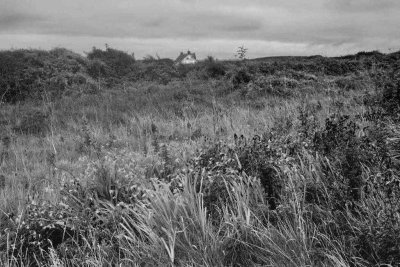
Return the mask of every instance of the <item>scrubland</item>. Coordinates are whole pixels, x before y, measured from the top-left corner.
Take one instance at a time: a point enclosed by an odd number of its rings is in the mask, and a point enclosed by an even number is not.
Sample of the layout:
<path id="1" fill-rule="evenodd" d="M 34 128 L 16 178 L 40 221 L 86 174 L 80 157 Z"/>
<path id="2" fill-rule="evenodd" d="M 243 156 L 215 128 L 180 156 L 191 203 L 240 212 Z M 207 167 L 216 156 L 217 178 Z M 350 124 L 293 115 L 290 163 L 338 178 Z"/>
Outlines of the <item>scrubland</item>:
<path id="1" fill-rule="evenodd" d="M 0 52 L 0 139 L 0 266 L 397 266 L 400 262 L 400 124 L 400 53 L 361 52 L 355 55 L 338 58 L 315 57 L 251 60 L 224 62 L 210 58 L 193 66 L 174 66 L 170 60 L 151 58 L 139 61 L 123 52 L 107 47 L 105 51 L 95 48 L 84 57 L 61 48 L 50 51 L 22 50 Z"/>

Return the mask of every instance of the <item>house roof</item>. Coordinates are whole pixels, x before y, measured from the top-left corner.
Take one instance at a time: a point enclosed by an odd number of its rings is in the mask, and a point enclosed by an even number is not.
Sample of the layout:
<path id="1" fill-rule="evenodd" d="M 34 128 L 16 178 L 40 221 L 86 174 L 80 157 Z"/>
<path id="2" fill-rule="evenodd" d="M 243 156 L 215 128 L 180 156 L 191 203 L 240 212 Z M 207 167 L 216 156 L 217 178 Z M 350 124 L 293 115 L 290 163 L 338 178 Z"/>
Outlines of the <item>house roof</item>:
<path id="1" fill-rule="evenodd" d="M 183 60 L 183 59 L 189 55 L 193 56 L 194 59 L 196 59 L 196 54 L 194 53 L 189 52 L 191 51 L 187 51 L 187 53 L 185 53 L 181 52 L 180 54 L 175 61 L 175 62 L 179 62 Z"/>

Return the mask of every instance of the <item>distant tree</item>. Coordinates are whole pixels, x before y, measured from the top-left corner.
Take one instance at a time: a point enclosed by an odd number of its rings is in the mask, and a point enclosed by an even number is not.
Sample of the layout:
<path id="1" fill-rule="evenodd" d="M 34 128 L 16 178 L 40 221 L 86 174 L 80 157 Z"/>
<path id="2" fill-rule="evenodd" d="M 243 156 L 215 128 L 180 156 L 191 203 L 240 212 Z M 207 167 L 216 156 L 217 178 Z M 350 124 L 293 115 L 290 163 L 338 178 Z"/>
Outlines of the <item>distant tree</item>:
<path id="1" fill-rule="evenodd" d="M 236 57 L 237 57 L 242 60 L 245 60 L 246 58 L 246 54 L 248 50 L 248 49 L 244 47 L 244 45 L 243 45 L 239 47 L 238 48 L 238 49 L 236 53 Z"/>

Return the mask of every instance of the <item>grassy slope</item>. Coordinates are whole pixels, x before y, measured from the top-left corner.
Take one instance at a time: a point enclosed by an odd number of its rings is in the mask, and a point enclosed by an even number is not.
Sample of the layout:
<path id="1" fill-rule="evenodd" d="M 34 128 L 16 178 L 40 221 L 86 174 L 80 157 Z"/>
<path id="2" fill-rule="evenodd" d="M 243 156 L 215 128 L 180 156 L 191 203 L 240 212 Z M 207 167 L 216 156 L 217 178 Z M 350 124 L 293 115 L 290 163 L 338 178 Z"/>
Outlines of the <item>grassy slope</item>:
<path id="1" fill-rule="evenodd" d="M 352 248 L 359 238 L 369 238 L 361 227 L 366 224 L 382 232 L 378 236 L 384 239 L 386 233 L 369 217 L 379 210 L 374 202 L 378 197 L 366 196 L 354 204 L 363 206 L 363 214 L 356 214 L 345 208 L 338 211 L 331 207 L 341 196 L 331 196 L 332 177 L 340 180 L 343 175 L 332 159 L 309 151 L 305 146 L 310 139 L 297 139 L 304 127 L 312 127 L 311 133 L 325 129 L 325 120 L 334 113 L 362 116 L 357 122 L 360 130 L 373 123 L 364 118 L 368 109 L 363 100 L 367 92 L 373 93 L 375 85 L 369 79 L 368 72 L 361 75 L 364 82 L 362 90 L 341 90 L 334 81 L 342 77 L 320 76 L 311 83 L 298 84 L 287 98 L 270 92 L 260 97 L 249 95 L 245 99 L 237 90 L 224 95 L 226 81 L 186 79 L 165 85 L 149 82 L 138 82 L 122 89 L 104 90 L 95 94 L 85 94 L 37 104 L 1 105 L 1 112 L 3 120 L 2 137 L 9 137 L 10 144 L 3 138 L 0 176 L 4 177 L 5 185 L 0 191 L 0 227 L 6 231 L 1 232 L 0 246 L 5 249 L 0 255 L 0 263 L 5 265 L 47 263 L 52 266 L 85 265 L 89 266 L 119 264 L 125 266 L 146 264 L 150 266 L 224 266 L 228 265 L 293 266 L 366 266 L 385 263 L 392 264 L 397 257 L 385 259 L 369 235 L 371 258 L 362 258 L 365 248 Z M 193 162 L 201 153 L 205 153 L 218 142 L 231 148 L 235 146 L 234 134 L 250 137 L 270 133 L 279 140 L 274 145 L 280 151 L 273 164 L 279 170 L 282 188 L 278 208 L 271 210 L 259 180 L 230 165 L 222 160 L 223 172 Z M 43 134 L 21 134 L 33 118 L 28 116 L 33 110 L 47 114 L 43 122 Z M 34 233 L 53 238 L 43 225 L 52 230 L 74 230 L 67 242 L 47 245 L 45 238 L 33 237 Z M 226 191 L 224 203 L 216 202 L 218 209 L 212 213 L 213 206 L 205 197 L 213 187 L 216 179 L 223 181 L 215 195 Z M 313 205 L 307 198 L 307 184 L 318 184 L 321 198 L 328 199 L 331 204 Z M 380 174 L 372 170 L 375 166 L 366 164 L 360 177 L 365 180 L 377 178 Z M 290 156 L 279 149 L 289 143 L 300 145 L 297 154 Z M 338 215 L 348 221 L 348 229 L 338 229 Z M 120 192 L 121 198 L 113 198 L 116 191 Z M 333 175 L 329 176 L 325 168 L 331 168 Z M 395 249 L 396 244 L 381 243 Z M 209 181 L 210 187 L 198 185 Z M 28 117 L 18 124 L 16 119 Z M 41 252 L 40 247 L 51 247 Z M 237 158 L 238 165 L 245 164 Z M 397 231 L 393 225 L 389 230 Z M 91 219 L 101 220 L 98 224 Z"/>

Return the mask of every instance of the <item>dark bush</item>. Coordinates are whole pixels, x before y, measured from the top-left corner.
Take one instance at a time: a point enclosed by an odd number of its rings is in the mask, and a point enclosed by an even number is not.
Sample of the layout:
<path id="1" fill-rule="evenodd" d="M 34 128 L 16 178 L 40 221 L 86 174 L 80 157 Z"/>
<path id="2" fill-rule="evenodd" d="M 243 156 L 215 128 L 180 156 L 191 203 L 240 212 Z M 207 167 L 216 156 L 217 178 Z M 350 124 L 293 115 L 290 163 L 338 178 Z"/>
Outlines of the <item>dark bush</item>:
<path id="1" fill-rule="evenodd" d="M 279 145 L 280 141 L 275 140 L 273 147 L 268 141 L 267 136 L 262 137 L 256 136 L 251 140 L 247 140 L 243 135 L 239 137 L 235 133 L 235 145 L 233 148 L 220 144 L 216 144 L 208 150 L 201 154 L 195 164 L 195 168 L 205 169 L 210 175 L 207 181 L 203 182 L 205 195 L 205 203 L 209 208 L 210 211 L 214 211 L 217 218 L 219 203 L 226 203 L 228 192 L 223 193 L 226 189 L 224 180 L 235 179 L 239 179 L 240 174 L 243 172 L 258 179 L 265 193 L 265 197 L 270 209 L 274 210 L 279 203 L 282 186 L 281 173 L 278 162 L 281 156 Z"/>
<path id="2" fill-rule="evenodd" d="M 238 88 L 241 85 L 245 85 L 249 83 L 251 81 L 252 77 L 247 68 L 242 68 L 238 70 L 233 72 L 233 74 L 231 74 L 231 80 L 234 87 L 234 88 Z"/>
<path id="3" fill-rule="evenodd" d="M 206 72 L 208 77 L 213 78 L 217 78 L 225 75 L 226 73 L 227 68 L 226 67 L 223 63 L 215 61 L 216 60 L 210 60 L 212 61 L 207 61 L 205 65 Z"/>
<path id="4" fill-rule="evenodd" d="M 135 72 L 135 58 L 127 53 L 116 49 L 111 48 L 107 46 L 105 50 L 98 49 L 94 46 L 91 51 L 87 53 L 87 58 L 93 62 L 89 65 L 88 72 L 92 77 L 96 78 L 100 75 L 104 75 L 107 82 L 112 84 L 120 82 L 119 79 L 128 77 L 131 72 Z"/>
<path id="5" fill-rule="evenodd" d="M 295 80 L 290 78 L 284 77 L 269 76 L 255 75 L 250 83 L 247 84 L 246 91 L 247 89 L 246 95 L 251 99 L 256 99 L 260 97 L 263 97 L 267 95 L 272 95 L 284 97 L 288 97 L 294 93 L 296 93 L 294 89 L 299 87 L 300 83 Z"/>
<path id="6" fill-rule="evenodd" d="M 58 48 L 50 51 L 30 50 L 0 51 L 0 101 L 15 103 L 30 98 L 41 98 L 44 93 L 48 97 L 56 97 L 61 95 L 67 89 L 75 87 L 75 77 L 86 74 L 86 59 L 68 50 Z"/>
<path id="7" fill-rule="evenodd" d="M 339 76 L 343 76 L 352 73 L 354 73 L 361 69 L 360 64 L 358 61 L 352 61 L 346 60 L 346 61 L 334 59 L 328 59 L 323 61 L 323 70 L 326 75 Z"/>
<path id="8" fill-rule="evenodd" d="M 49 248 L 53 248 L 57 249 L 58 246 L 70 239 L 75 237 L 75 232 L 72 225 L 68 221 L 68 217 L 72 214 L 70 208 L 63 206 L 56 206 L 56 207 L 49 203 L 36 203 L 32 202 L 27 205 L 25 214 L 21 219 L 19 227 L 16 223 L 11 223 L 11 227 L 5 230 L 16 242 L 14 247 L 13 247 L 7 252 L 14 257 L 20 260 L 23 266 L 39 266 L 38 263 L 43 263 L 48 262 Z"/>
<path id="9" fill-rule="evenodd" d="M 198 71 L 200 67 L 201 66 L 197 64 L 191 65 L 193 64 L 183 65 L 185 64 L 180 64 L 176 66 L 176 69 L 179 75 L 179 78 L 183 78 L 187 77 L 188 74 L 194 71 Z"/>
<path id="10" fill-rule="evenodd" d="M 172 61 L 167 61 L 153 60 L 155 61 L 143 62 L 139 67 L 140 70 L 138 75 L 141 79 L 149 81 L 154 81 L 165 85 L 172 81 L 173 79 L 177 78 L 181 75 L 174 65 Z"/>

